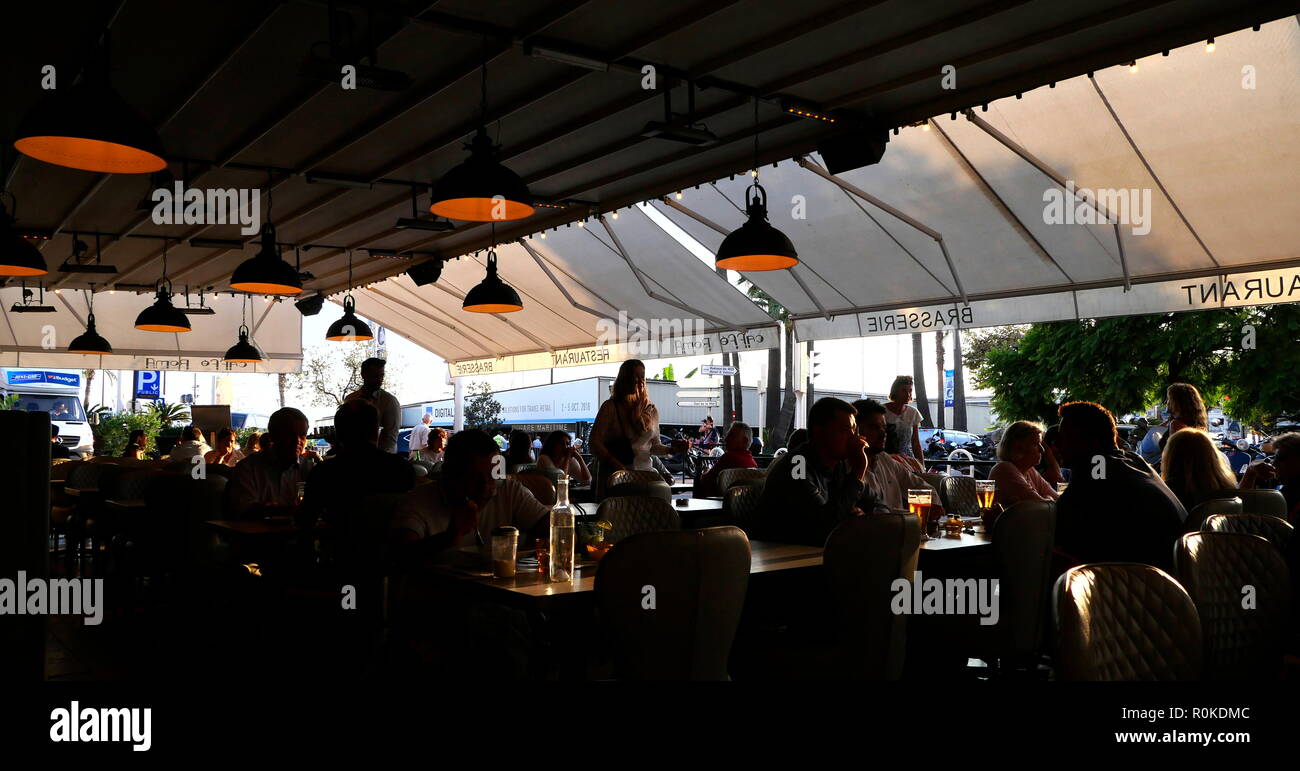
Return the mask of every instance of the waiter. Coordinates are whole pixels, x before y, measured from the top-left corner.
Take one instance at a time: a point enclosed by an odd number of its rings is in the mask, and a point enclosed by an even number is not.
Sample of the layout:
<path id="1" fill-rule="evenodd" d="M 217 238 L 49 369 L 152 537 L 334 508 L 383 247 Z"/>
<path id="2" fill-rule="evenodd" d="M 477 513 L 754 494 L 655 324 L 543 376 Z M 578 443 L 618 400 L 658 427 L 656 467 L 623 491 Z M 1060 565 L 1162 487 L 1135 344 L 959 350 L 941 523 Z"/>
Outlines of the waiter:
<path id="1" fill-rule="evenodd" d="M 361 365 L 362 388 L 348 395 L 345 400 L 363 399 L 372 403 L 379 412 L 381 428 L 378 445 L 380 450 L 390 453 L 396 453 L 400 416 L 400 404 L 392 394 L 382 389 L 385 372 L 385 360 L 378 358 L 368 358 Z"/>

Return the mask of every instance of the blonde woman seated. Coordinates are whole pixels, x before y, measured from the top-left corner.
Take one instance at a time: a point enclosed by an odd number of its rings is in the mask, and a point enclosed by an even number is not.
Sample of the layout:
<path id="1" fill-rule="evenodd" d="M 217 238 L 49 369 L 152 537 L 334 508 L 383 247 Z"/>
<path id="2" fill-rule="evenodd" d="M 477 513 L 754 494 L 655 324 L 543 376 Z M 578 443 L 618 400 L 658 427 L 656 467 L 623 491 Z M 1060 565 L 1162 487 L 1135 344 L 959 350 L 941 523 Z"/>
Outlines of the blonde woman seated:
<path id="1" fill-rule="evenodd" d="M 995 503 L 1005 508 L 1023 501 L 1055 501 L 1059 497 L 1052 485 L 1045 480 L 1035 468 L 1042 461 L 1044 450 L 1042 442 L 1044 430 L 1037 424 L 1026 421 L 1017 421 L 1006 429 L 996 452 L 1000 461 L 992 469 L 989 476 L 996 484 Z"/>
<path id="2" fill-rule="evenodd" d="M 1169 435 L 1161 460 L 1161 476 L 1165 483 L 1189 512 L 1198 504 L 1210 499 L 1232 496 L 1238 484 L 1225 456 L 1215 446 L 1213 441 L 1204 430 L 1187 427 Z"/>

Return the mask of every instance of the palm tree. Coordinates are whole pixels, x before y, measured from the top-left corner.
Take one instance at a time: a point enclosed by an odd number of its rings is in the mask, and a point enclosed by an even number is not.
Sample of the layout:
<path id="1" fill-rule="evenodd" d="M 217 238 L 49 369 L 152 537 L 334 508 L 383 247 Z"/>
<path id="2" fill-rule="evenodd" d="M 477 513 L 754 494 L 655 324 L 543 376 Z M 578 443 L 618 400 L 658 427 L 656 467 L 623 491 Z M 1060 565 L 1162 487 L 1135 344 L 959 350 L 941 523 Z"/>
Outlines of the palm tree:
<path id="1" fill-rule="evenodd" d="M 918 409 L 922 417 L 922 427 L 931 428 L 935 425 L 931 419 L 925 381 L 923 360 L 922 337 L 921 333 L 914 333 L 912 337 L 913 359 L 914 398 Z"/>
<path id="2" fill-rule="evenodd" d="M 156 416 L 164 428 L 168 427 L 178 422 L 189 422 L 191 416 L 187 407 L 182 404 L 171 404 L 159 400 L 150 404 L 145 408 L 144 412 Z"/>

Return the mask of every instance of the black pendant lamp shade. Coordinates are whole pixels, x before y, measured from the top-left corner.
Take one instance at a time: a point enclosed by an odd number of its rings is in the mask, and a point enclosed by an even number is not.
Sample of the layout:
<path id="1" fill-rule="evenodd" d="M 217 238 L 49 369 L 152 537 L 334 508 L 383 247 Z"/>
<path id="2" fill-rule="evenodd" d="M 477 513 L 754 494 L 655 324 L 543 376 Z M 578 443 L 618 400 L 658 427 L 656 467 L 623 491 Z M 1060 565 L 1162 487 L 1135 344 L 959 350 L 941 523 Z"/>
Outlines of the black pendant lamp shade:
<path id="1" fill-rule="evenodd" d="M 254 363 L 261 362 L 263 358 L 259 350 L 249 342 L 249 328 L 241 323 L 239 330 L 239 341 L 226 352 L 223 358 L 225 362 L 240 363 Z"/>
<path id="2" fill-rule="evenodd" d="M 433 187 L 430 211 L 447 219 L 484 222 L 517 220 L 530 216 L 534 211 L 531 195 L 520 177 L 497 160 L 497 147 L 493 145 L 484 128 L 480 127 L 469 147 L 470 157 L 444 175 Z"/>
<path id="3" fill-rule="evenodd" d="M 296 295 L 303 291 L 302 282 L 298 269 L 281 259 L 276 240 L 275 226 L 267 222 L 262 228 L 262 245 L 258 254 L 239 265 L 232 276 L 230 284 L 232 289 L 253 294 L 272 295 Z"/>
<path id="4" fill-rule="evenodd" d="M 716 254 L 715 261 L 716 267 L 746 272 L 788 269 L 799 263 L 797 253 L 789 238 L 782 232 L 767 222 L 766 192 L 757 182 L 747 190 L 747 221 L 724 239 Z"/>
<path id="5" fill-rule="evenodd" d="M 74 339 L 68 347 L 67 352 L 79 354 L 93 354 L 100 355 L 112 353 L 112 348 L 109 342 L 97 332 L 95 324 L 95 317 L 92 311 L 88 314 L 86 331 Z"/>
<path id="6" fill-rule="evenodd" d="M 161 141 L 150 123 L 106 84 L 95 82 L 93 77 L 90 82 L 58 89 L 31 110 L 19 126 L 14 144 L 15 148 L 29 157 L 64 167 L 103 173 L 143 174 L 160 171 L 167 166 Z"/>
<path id="7" fill-rule="evenodd" d="M 48 274 L 48 270 L 44 258 L 37 248 L 16 232 L 12 227 L 14 220 L 0 203 L 0 276 L 28 277 Z"/>
<path id="8" fill-rule="evenodd" d="M 488 254 L 487 274 L 484 280 L 469 291 L 463 302 L 463 310 L 481 313 L 504 313 L 522 310 L 523 305 L 517 292 L 498 277 L 495 252 L 490 250 Z"/>
<path id="9" fill-rule="evenodd" d="M 135 328 L 146 331 L 165 332 L 189 332 L 192 328 L 187 315 L 174 307 L 170 299 L 170 282 L 160 281 L 155 302 L 140 312 L 135 321 Z M 166 290 L 162 287 L 166 283 Z"/>
<path id="10" fill-rule="evenodd" d="M 368 325 L 355 315 L 355 301 L 349 293 L 344 300 L 344 315 L 334 322 L 327 331 L 326 339 L 330 341 L 364 341 L 373 339 L 373 333 Z"/>

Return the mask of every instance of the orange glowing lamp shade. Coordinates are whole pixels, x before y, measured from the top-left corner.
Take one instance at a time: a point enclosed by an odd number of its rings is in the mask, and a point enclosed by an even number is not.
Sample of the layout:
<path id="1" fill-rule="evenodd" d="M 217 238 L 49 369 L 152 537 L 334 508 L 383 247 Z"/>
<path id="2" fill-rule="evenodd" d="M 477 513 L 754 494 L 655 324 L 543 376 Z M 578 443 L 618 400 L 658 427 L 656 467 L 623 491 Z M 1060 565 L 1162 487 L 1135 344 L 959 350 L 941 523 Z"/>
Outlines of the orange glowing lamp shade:
<path id="1" fill-rule="evenodd" d="M 249 342 L 249 328 L 245 325 L 241 325 L 238 335 L 238 342 L 228 350 L 223 357 L 223 361 L 233 363 L 257 363 L 263 361 L 263 357 L 256 347 Z"/>
<path id="2" fill-rule="evenodd" d="M 68 353 L 93 355 L 112 354 L 111 344 L 97 332 L 94 313 L 89 313 L 86 331 L 71 342 L 67 350 Z"/>
<path id="3" fill-rule="evenodd" d="M 157 293 L 155 303 L 146 308 L 137 316 L 134 327 L 143 331 L 180 333 L 191 331 L 192 327 L 187 316 L 182 312 L 174 307 L 166 290 L 161 289 Z"/>
<path id="4" fill-rule="evenodd" d="M 303 292 L 301 276 L 298 269 L 280 258 L 274 225 L 268 223 L 262 227 L 262 245 L 258 254 L 240 264 L 233 273 L 230 282 L 231 288 L 245 293 L 268 295 L 297 295 Z"/>
<path id="5" fill-rule="evenodd" d="M 27 277 L 46 275 L 48 271 L 44 258 L 38 250 L 24 238 L 6 228 L 0 228 L 0 276 Z M 0 217 L 4 217 L 3 210 L 0 210 Z"/>
<path id="6" fill-rule="evenodd" d="M 523 310 L 523 305 L 517 292 L 498 277 L 497 273 L 496 256 L 494 251 L 489 251 L 488 256 L 487 273 L 484 280 L 470 290 L 463 302 L 463 310 L 479 313 L 508 313 Z"/>
<path id="7" fill-rule="evenodd" d="M 715 256 L 715 267 L 745 272 L 788 269 L 799 263 L 797 252 L 789 238 L 782 232 L 768 223 L 765 190 L 755 182 L 747 192 L 747 221 L 724 239 Z M 751 199 L 749 193 L 755 194 Z"/>
<path id="8" fill-rule="evenodd" d="M 464 162 L 450 170 L 432 187 L 430 211 L 438 216 L 461 221 L 501 222 L 521 219 L 532 215 L 534 211 L 531 195 L 520 177 L 497 160 L 497 149 L 481 127 L 468 148 L 471 154 Z"/>
<path id="9" fill-rule="evenodd" d="M 355 315 L 355 301 L 350 294 L 345 297 L 343 302 L 344 314 L 327 329 L 326 340 L 331 341 L 346 342 L 365 341 L 373 339 L 373 333 L 369 325 Z"/>
<path id="10" fill-rule="evenodd" d="M 161 141 L 150 123 L 109 88 L 102 85 L 82 84 L 66 89 L 58 89 L 29 112 L 17 131 L 14 146 L 18 151 L 34 159 L 69 168 L 102 173 L 142 174 L 164 170 L 167 166 Z"/>

